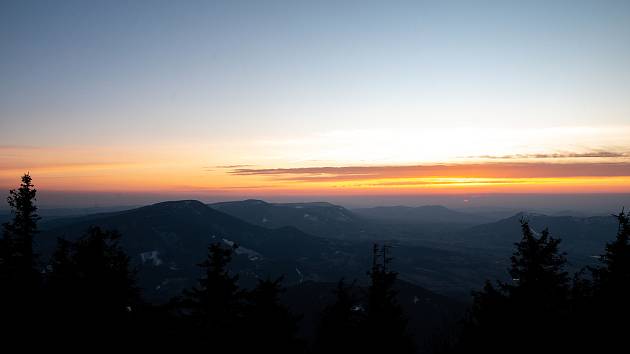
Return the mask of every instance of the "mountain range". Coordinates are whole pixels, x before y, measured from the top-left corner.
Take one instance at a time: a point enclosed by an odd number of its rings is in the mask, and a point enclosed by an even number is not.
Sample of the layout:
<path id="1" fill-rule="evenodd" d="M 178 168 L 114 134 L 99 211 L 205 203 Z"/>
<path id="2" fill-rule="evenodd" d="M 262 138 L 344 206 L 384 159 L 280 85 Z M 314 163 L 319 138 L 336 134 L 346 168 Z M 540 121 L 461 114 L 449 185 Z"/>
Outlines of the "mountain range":
<path id="1" fill-rule="evenodd" d="M 208 244 L 215 242 L 231 245 L 237 244 L 236 254 L 230 266 L 231 271 L 239 274 L 240 285 L 246 287 L 254 285 L 257 279 L 282 276 L 287 289 L 282 299 L 293 311 L 304 315 L 300 328 L 304 337 L 311 337 L 322 309 L 333 300 L 333 291 L 338 280 L 344 278 L 351 282 L 355 279 L 357 295 L 364 294 L 367 281 L 366 273 L 371 263 L 371 243 L 363 240 L 343 240 L 312 235 L 297 228 L 292 224 L 305 225 L 313 230 L 332 230 L 333 228 L 316 227 L 318 222 L 360 223 L 360 219 L 344 209 L 330 204 L 301 204 L 283 205 L 273 209 L 279 220 L 286 220 L 288 225 L 275 221 L 272 228 L 255 225 L 218 210 L 227 208 L 211 207 L 198 201 L 187 200 L 159 203 L 129 210 L 74 217 L 43 220 L 36 244 L 44 260 L 52 253 L 57 238 L 77 239 L 92 225 L 121 232 L 121 243 L 137 271 L 138 281 L 145 297 L 150 301 L 160 303 L 180 294 L 183 289 L 194 286 L 201 270 L 195 266 L 205 258 Z M 456 267 L 466 267 L 468 260 L 453 252 L 416 246 L 406 247 L 394 248 L 396 259 L 392 267 L 399 271 L 402 279 L 397 283 L 398 299 L 410 317 L 410 324 L 419 337 L 415 339 L 420 343 L 429 339 L 434 331 L 448 326 L 462 316 L 465 306 L 464 301 L 447 297 L 421 286 L 423 282 L 447 293 L 460 286 L 471 287 L 474 283 L 458 272 Z M 312 213 L 316 219 L 305 218 L 298 223 L 288 222 L 295 219 L 295 209 L 301 214 Z M 244 201 L 243 205 L 258 204 L 253 201 Z"/>
<path id="2" fill-rule="evenodd" d="M 76 239 L 91 225 L 119 231 L 123 236 L 120 243 L 138 267 L 141 284 L 152 297 L 168 297 L 179 292 L 182 288 L 193 284 L 200 273 L 196 265 L 205 258 L 208 245 L 214 242 L 239 246 L 233 266 L 242 276 L 244 283 L 252 283 L 256 278 L 268 275 L 284 275 L 288 283 L 296 283 L 305 279 L 329 278 L 330 268 L 338 262 L 337 266 L 353 262 L 353 256 L 344 252 L 344 245 L 310 235 L 290 226 L 271 229 L 256 226 L 224 213 L 215 210 L 200 202 L 191 201 L 165 202 L 125 211 L 53 220 L 42 223 L 43 232 L 38 238 L 42 253 L 49 254 L 57 238 Z"/>
<path id="3" fill-rule="evenodd" d="M 561 250 L 567 252 L 571 267 L 575 269 L 597 263 L 596 256 L 602 253 L 606 242 L 614 237 L 616 230 L 615 218 L 607 216 L 586 217 L 554 216 L 531 213 L 520 213 L 494 222 L 482 223 L 472 215 L 437 206 L 417 207 L 386 207 L 352 210 L 328 203 L 270 203 L 259 200 L 250 200 L 208 204 L 192 200 L 159 203 L 129 210 L 70 217 L 43 218 L 36 241 L 44 259 L 53 251 L 57 237 L 76 239 L 91 225 L 117 230 L 122 234 L 121 243 L 138 269 L 139 282 L 149 297 L 161 301 L 179 293 L 183 288 L 191 286 L 199 275 L 197 264 L 204 259 L 208 245 L 213 242 L 239 246 L 232 267 L 241 274 L 241 282 L 247 287 L 261 277 L 284 275 L 286 285 L 298 285 L 305 282 L 335 282 L 341 278 L 363 280 L 370 263 L 372 242 L 387 242 L 393 246 L 394 267 L 402 279 L 418 286 L 466 301 L 472 289 L 480 288 L 484 280 L 507 277 L 506 271 L 513 245 L 520 238 L 520 220 L 526 218 L 537 233 L 548 226 L 553 236 L 562 238 Z"/>
<path id="4" fill-rule="evenodd" d="M 126 210 L 67 217 L 46 215 L 40 222 L 40 233 L 36 236 L 35 245 L 44 264 L 53 251 L 58 238 L 77 239 L 91 226 L 117 230 L 122 236 L 119 242 L 129 256 L 145 299 L 154 303 L 163 303 L 196 284 L 202 272 L 197 265 L 205 259 L 208 245 L 218 242 L 226 246 L 238 245 L 229 270 L 239 274 L 239 285 L 249 289 L 260 279 L 282 277 L 286 289 L 281 300 L 296 313 L 303 314 L 300 330 L 303 337 L 312 337 L 322 309 L 334 299 L 333 291 L 340 278 L 355 284 L 357 299 L 365 292 L 373 242 L 385 242 L 391 246 L 392 269 L 398 273 L 397 299 L 407 313 L 417 344 L 424 345 L 441 329 L 450 328 L 463 315 L 472 290 L 479 289 L 487 279 L 511 281 L 506 271 L 514 244 L 520 239 L 520 220 L 527 220 L 536 234 L 548 226 L 552 236 L 562 238 L 560 249 L 568 253 L 569 271 L 575 271 L 586 265 L 595 265 L 607 242 L 614 238 L 618 226 L 612 216 L 568 216 L 521 212 L 499 220 L 490 220 L 440 206 L 410 207 L 381 207 L 350 210 L 330 203 L 269 203 L 258 199 L 208 204 L 193 200 L 164 202 Z M 11 216 L 4 213 L 3 218 L 7 221 Z"/>

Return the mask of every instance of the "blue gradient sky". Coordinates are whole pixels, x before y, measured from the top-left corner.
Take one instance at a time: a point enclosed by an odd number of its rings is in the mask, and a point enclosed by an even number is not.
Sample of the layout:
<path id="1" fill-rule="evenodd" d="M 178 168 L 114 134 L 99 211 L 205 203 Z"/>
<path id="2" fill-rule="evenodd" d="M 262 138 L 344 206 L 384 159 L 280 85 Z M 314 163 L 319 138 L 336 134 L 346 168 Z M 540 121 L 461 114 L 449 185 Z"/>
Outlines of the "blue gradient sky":
<path id="1" fill-rule="evenodd" d="M 254 164 L 262 168 L 316 165 L 399 164 L 452 161 L 464 156 L 599 151 L 629 152 L 630 109 L 630 1 L 156 1 L 4 1 L 0 3 L 0 125 L 2 184 L 18 170 L 59 167 L 39 174 L 59 189 L 79 175 L 99 176 L 101 185 L 115 187 L 123 184 L 106 183 L 106 174 L 117 175 L 128 165 L 155 172 L 179 167 L 185 179 L 211 165 Z M 114 170 L 99 169 L 64 170 L 64 166 L 92 166 L 105 164 Z M 27 157 L 36 160 L 31 167 L 24 162 Z M 182 165 L 170 164 L 175 155 Z M 214 185 L 206 180 L 193 185 Z"/>

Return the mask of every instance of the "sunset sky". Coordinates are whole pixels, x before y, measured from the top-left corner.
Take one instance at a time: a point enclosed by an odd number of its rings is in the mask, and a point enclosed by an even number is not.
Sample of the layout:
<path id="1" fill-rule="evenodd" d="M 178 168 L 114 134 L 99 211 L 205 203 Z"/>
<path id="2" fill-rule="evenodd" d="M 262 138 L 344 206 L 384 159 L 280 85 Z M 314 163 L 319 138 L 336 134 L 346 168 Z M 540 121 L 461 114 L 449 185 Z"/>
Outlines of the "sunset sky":
<path id="1" fill-rule="evenodd" d="M 192 193 L 227 196 L 440 194 L 467 193 L 630 193 L 630 1 L 233 1 L 0 1 L 0 187 L 5 190 L 16 185 L 21 174 L 29 170 L 40 190 L 74 192 Z"/>

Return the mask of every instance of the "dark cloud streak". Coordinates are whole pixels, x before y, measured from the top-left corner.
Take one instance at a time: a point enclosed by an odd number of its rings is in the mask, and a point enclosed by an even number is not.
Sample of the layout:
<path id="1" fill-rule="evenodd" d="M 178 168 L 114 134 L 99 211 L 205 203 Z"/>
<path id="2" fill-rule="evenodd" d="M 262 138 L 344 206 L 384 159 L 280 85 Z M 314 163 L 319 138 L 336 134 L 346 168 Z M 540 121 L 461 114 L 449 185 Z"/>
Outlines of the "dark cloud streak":
<path id="1" fill-rule="evenodd" d="M 361 166 L 282 168 L 272 169 L 249 169 L 241 168 L 233 169 L 230 174 L 238 176 L 266 176 L 277 180 L 301 182 L 330 182 L 357 181 L 373 179 L 412 178 L 455 178 L 459 177 L 476 178 L 533 178 L 588 177 L 603 177 L 630 176 L 630 163 L 625 162 L 607 163 L 545 163 L 541 162 L 519 163 L 494 162 L 492 163 L 420 165 L 408 166 Z"/>

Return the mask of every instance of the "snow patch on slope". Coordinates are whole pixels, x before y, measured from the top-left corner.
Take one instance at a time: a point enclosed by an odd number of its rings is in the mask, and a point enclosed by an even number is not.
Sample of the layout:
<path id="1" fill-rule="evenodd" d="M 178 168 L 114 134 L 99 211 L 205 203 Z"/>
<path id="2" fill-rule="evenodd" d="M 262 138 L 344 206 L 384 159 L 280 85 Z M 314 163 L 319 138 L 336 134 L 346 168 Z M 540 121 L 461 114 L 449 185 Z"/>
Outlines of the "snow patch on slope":
<path id="1" fill-rule="evenodd" d="M 234 252 L 238 255 L 246 255 L 250 261 L 255 261 L 262 260 L 263 258 L 261 254 L 251 249 L 246 248 L 241 246 L 238 246 Z M 229 246 L 232 247 L 234 246 L 235 242 L 224 238 L 223 242 Z"/>

